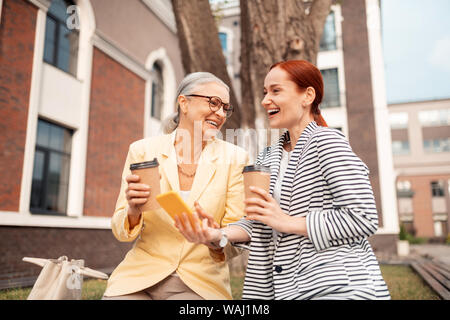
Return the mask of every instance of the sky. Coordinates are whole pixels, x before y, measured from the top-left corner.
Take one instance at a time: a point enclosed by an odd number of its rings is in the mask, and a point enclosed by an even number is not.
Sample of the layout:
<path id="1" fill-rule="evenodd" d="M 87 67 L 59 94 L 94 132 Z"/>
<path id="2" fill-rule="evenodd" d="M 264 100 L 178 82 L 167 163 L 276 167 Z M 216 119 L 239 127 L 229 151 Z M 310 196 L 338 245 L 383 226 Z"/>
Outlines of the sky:
<path id="1" fill-rule="evenodd" d="M 389 104 L 394 103 L 450 98 L 450 0 L 381 0 L 383 45 L 386 81 L 387 99 Z"/>

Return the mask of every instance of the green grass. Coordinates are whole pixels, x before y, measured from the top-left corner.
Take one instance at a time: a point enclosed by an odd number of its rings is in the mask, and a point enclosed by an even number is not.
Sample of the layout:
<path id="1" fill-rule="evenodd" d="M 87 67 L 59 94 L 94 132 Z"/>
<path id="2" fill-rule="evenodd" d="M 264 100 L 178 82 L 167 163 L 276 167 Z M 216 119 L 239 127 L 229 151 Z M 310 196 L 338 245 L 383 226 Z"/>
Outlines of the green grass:
<path id="1" fill-rule="evenodd" d="M 387 285 L 393 300 L 440 300 L 440 298 L 411 267 L 399 265 L 381 265 L 381 269 L 383 277 Z"/>
<path id="2" fill-rule="evenodd" d="M 439 296 L 408 266 L 396 265 L 381 265 L 381 270 L 390 292 L 392 300 L 440 300 Z M 83 282 L 82 300 L 96 300 L 101 298 L 106 288 L 106 280 L 87 280 Z M 0 300 L 25 300 L 32 288 L 21 288 L 17 289 L 0 290 Z M 231 288 L 233 299 L 241 299 L 244 275 L 233 275 L 231 278 Z"/>

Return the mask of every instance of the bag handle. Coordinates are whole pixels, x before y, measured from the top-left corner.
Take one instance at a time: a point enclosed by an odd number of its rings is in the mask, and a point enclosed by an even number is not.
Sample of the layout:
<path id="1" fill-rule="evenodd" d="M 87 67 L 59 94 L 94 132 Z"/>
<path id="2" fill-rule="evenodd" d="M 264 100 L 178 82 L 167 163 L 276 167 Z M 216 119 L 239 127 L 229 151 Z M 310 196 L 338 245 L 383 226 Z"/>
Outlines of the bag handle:
<path id="1" fill-rule="evenodd" d="M 108 280 L 108 275 L 102 272 L 88 268 L 89 267 L 82 267 L 84 268 L 80 268 L 80 274 L 90 277 L 97 278 L 101 279 Z"/>
<path id="2" fill-rule="evenodd" d="M 24 262 L 28 262 L 37 265 L 41 267 L 44 267 L 47 262 L 51 261 L 57 263 L 63 261 L 68 261 L 67 257 L 63 256 L 58 259 L 47 259 L 39 258 L 25 257 L 22 259 Z M 79 267 L 79 273 L 86 276 L 96 278 L 107 280 L 109 278 L 108 275 L 102 272 L 86 267 Z"/>
<path id="3" fill-rule="evenodd" d="M 21 259 L 25 262 L 27 262 L 38 265 L 39 266 L 44 267 L 44 265 L 50 260 L 41 258 L 23 257 L 25 258 Z"/>

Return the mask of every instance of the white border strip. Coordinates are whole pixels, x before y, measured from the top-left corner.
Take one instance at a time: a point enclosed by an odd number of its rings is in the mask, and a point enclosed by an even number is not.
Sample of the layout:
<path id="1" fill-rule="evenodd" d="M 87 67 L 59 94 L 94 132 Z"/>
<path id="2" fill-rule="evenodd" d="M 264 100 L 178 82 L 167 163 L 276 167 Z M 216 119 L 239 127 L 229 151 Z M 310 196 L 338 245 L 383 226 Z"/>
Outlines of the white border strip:
<path id="1" fill-rule="evenodd" d="M 51 1 L 49 0 L 28 0 L 29 2 L 33 4 L 41 10 L 42 10 L 46 13 L 47 12 L 50 5 L 51 5 Z"/>
<path id="2" fill-rule="evenodd" d="M 19 207 L 19 212 L 27 212 L 29 208 L 31 192 L 32 178 L 34 161 L 36 137 L 38 119 L 39 105 L 41 89 L 41 83 L 43 67 L 44 40 L 45 36 L 46 11 L 39 9 L 37 13 L 35 35 L 35 44 L 33 58 L 32 75 L 30 91 L 28 114 L 26 135 L 22 174 Z"/>
<path id="3" fill-rule="evenodd" d="M 387 106 L 385 78 L 381 36 L 381 18 L 379 0 L 365 0 L 368 38 L 373 101 L 375 124 L 378 167 L 379 169 L 380 191 L 383 226 L 378 233 L 399 233 L 399 224 L 395 183 L 395 175 L 393 161 L 391 142 L 391 133 L 388 119 L 389 115 Z"/>
<path id="4" fill-rule="evenodd" d="M 51 215 L 42 215 L 32 214 L 28 212 L 23 213 L 4 211 L 0 211 L 0 226 L 9 226 L 32 227 L 70 228 L 97 229 L 111 229 L 111 218 L 107 217 L 91 217 L 87 216 L 79 217 L 55 216 Z"/>
<path id="5" fill-rule="evenodd" d="M 172 8 L 169 1 L 153 0 L 141 0 L 164 24 L 168 27 L 170 31 L 176 34 L 177 32 L 175 17 L 173 13 Z"/>

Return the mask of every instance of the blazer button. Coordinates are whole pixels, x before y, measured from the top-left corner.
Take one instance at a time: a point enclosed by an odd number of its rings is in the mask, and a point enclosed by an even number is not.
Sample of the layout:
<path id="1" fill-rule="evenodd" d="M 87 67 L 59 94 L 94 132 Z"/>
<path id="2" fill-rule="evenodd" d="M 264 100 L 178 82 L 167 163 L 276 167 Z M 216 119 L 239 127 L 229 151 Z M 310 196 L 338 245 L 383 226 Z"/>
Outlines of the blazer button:
<path id="1" fill-rule="evenodd" d="M 275 265 L 275 271 L 278 273 L 282 272 L 282 267 L 277 265 L 276 267 Z"/>

